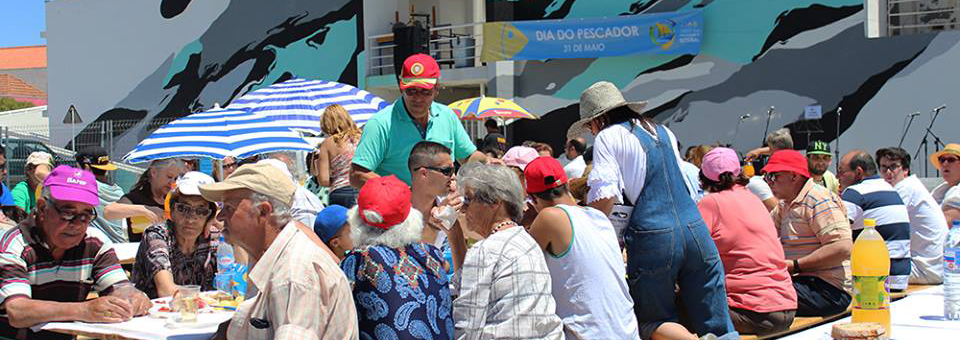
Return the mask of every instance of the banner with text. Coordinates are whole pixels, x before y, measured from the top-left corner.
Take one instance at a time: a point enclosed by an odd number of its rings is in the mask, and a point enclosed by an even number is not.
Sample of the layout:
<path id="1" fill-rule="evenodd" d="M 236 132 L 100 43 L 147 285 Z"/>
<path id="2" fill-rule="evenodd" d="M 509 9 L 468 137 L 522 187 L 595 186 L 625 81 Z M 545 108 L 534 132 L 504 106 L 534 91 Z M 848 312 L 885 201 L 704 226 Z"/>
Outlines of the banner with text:
<path id="1" fill-rule="evenodd" d="M 485 62 L 503 60 L 539 60 L 555 58 L 590 58 L 640 54 L 699 54 L 702 37 L 703 16 L 700 10 L 691 11 L 598 18 L 501 22 L 485 23 L 483 27 L 483 43 L 481 59 Z"/>

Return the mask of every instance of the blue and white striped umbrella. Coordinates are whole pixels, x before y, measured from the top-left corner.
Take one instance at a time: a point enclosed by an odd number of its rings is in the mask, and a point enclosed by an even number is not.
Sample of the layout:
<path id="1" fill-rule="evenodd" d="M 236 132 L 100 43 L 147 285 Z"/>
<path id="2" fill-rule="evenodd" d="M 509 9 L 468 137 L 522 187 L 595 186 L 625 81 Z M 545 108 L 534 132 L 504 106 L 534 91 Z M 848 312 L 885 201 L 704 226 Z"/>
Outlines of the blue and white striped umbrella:
<path id="1" fill-rule="evenodd" d="M 320 124 L 323 111 L 328 105 L 339 104 L 345 108 L 358 125 L 362 125 L 381 109 L 389 105 L 386 101 L 368 92 L 349 85 L 336 82 L 317 80 L 293 79 L 253 91 L 234 100 L 228 107 L 230 108 L 245 109 L 282 121 L 290 128 L 307 130 L 318 134 L 322 133 Z"/>
<path id="2" fill-rule="evenodd" d="M 124 156 L 124 160 L 130 163 L 140 163 L 159 159 L 183 157 L 208 157 L 216 159 L 222 159 L 228 156 L 243 158 L 263 153 L 277 151 L 313 150 L 313 147 L 296 132 L 289 129 L 284 123 L 265 116 L 243 110 L 229 109 L 215 109 L 200 113 L 195 113 L 178 119 L 163 126 L 155 131 Z"/>

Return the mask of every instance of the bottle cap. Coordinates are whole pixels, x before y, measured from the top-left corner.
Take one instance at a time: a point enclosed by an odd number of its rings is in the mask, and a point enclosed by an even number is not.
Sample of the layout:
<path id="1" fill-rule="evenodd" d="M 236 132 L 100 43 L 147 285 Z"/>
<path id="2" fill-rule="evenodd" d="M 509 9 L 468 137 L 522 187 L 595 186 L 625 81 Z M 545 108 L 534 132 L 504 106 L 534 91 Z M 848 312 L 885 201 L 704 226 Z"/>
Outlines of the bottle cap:
<path id="1" fill-rule="evenodd" d="M 876 227 L 876 220 L 874 219 L 864 219 L 864 227 Z"/>

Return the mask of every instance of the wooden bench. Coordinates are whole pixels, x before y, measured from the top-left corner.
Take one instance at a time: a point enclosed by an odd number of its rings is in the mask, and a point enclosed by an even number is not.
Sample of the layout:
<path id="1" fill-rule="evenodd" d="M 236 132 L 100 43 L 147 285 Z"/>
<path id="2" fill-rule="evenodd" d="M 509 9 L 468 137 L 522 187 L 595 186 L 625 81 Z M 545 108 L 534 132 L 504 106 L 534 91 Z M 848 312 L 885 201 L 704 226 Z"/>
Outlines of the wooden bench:
<path id="1" fill-rule="evenodd" d="M 761 337 L 754 335 L 742 335 L 740 340 L 774 339 L 805 330 L 822 324 L 827 323 L 849 316 L 851 312 L 851 307 L 844 312 L 839 314 L 823 317 L 795 317 L 793 322 L 788 330 L 781 332 Z M 892 293 L 890 295 L 891 301 L 895 301 L 901 299 L 914 292 L 926 289 L 935 285 L 915 285 L 911 284 L 905 291 Z"/>

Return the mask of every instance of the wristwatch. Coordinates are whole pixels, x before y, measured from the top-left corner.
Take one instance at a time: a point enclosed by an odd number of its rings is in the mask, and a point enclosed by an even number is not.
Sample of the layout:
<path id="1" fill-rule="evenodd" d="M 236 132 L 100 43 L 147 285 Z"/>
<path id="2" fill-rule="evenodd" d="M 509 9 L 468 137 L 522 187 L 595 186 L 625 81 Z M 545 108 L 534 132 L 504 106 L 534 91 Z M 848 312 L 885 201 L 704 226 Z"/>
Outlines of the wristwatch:
<path id="1" fill-rule="evenodd" d="M 801 271 L 797 258 L 792 260 L 793 266 L 793 273 L 796 274 L 800 273 Z"/>

